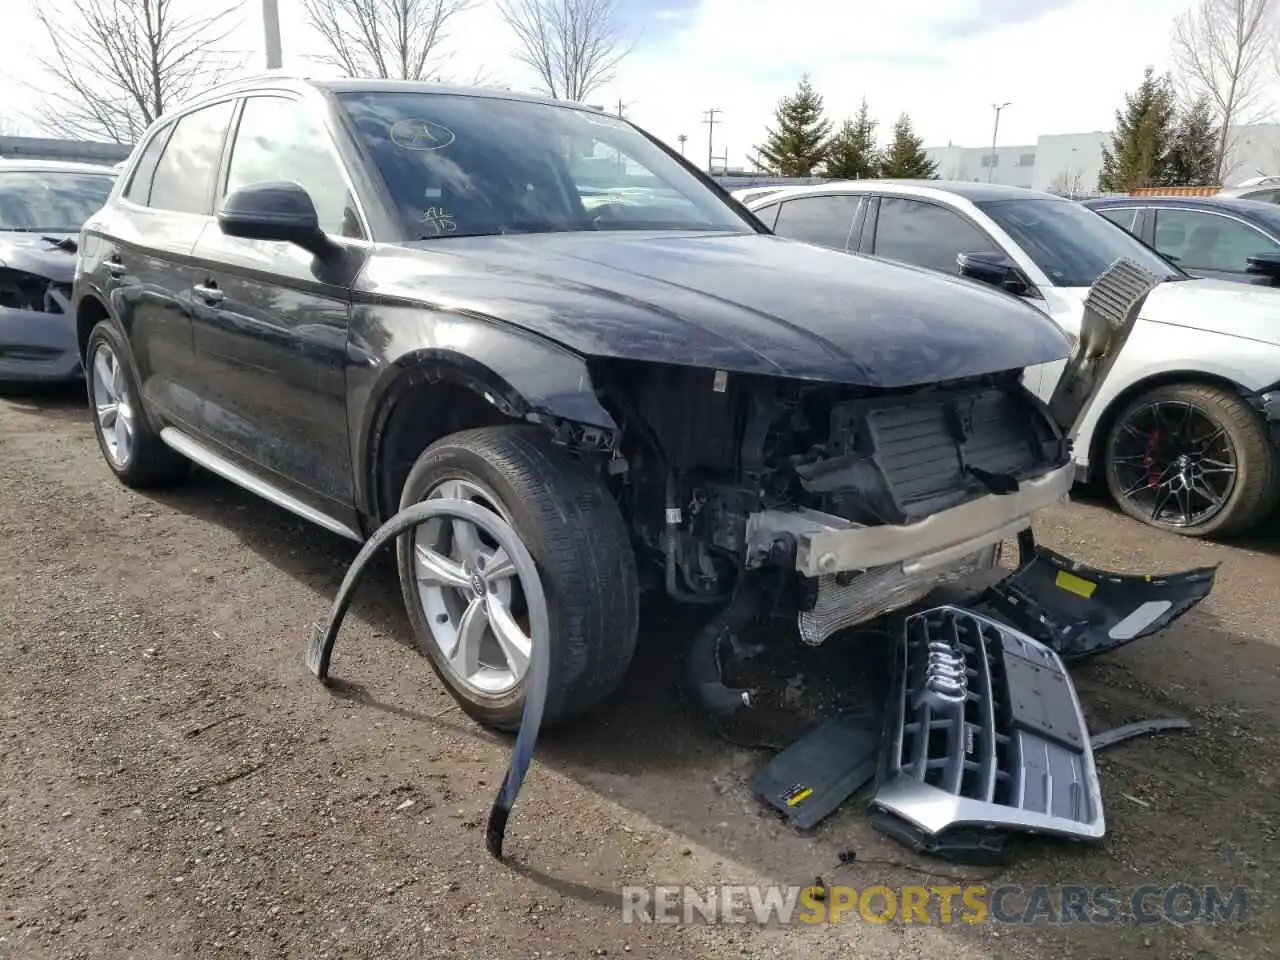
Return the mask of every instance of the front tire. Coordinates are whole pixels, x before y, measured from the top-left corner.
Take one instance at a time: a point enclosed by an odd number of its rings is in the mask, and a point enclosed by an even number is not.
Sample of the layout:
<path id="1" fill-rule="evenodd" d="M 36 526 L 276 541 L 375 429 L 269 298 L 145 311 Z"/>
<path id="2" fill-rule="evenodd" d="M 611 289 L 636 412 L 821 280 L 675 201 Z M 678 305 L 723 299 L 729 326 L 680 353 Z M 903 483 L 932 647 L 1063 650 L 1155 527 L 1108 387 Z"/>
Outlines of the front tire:
<path id="1" fill-rule="evenodd" d="M 89 406 L 93 417 L 95 436 L 108 466 L 126 486 L 139 489 L 158 486 L 175 480 L 189 473 L 190 463 L 166 445 L 150 425 L 141 404 L 141 392 L 127 360 L 129 347 L 111 321 L 103 320 L 91 330 L 85 349 L 86 365 L 85 376 Z"/>
<path id="2" fill-rule="evenodd" d="M 639 598 L 635 560 L 622 514 L 600 480 L 551 443 L 537 427 L 505 426 L 464 431 L 445 437 L 424 451 L 410 472 L 401 496 L 400 509 L 431 497 L 455 497 L 480 503 L 503 518 L 529 549 L 543 584 L 551 628 L 550 681 L 543 726 L 556 725 L 591 710 L 617 688 L 631 662 L 637 639 Z M 494 588 L 498 617 L 480 619 L 467 590 L 443 585 L 457 580 L 456 572 L 483 573 L 496 545 L 463 521 L 434 521 L 398 538 L 397 557 L 402 591 L 417 644 L 460 707 L 477 722 L 503 731 L 518 728 L 523 711 L 529 640 L 520 577 L 508 575 Z"/>
<path id="3" fill-rule="evenodd" d="M 1267 517 L 1280 501 L 1280 459 L 1261 418 L 1238 393 L 1215 386 L 1196 384 L 1171 384 L 1154 389 L 1132 400 L 1119 413 L 1108 432 L 1105 449 L 1105 477 L 1110 494 L 1124 513 L 1152 526 L 1188 537 L 1223 537 L 1249 530 Z"/>

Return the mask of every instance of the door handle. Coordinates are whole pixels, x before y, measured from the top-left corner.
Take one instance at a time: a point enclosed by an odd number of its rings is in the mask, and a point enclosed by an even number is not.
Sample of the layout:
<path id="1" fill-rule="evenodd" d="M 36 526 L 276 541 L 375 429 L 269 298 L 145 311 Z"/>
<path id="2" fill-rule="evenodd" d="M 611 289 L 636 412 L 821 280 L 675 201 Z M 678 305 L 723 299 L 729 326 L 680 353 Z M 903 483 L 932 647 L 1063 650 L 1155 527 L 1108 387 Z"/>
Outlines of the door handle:
<path id="1" fill-rule="evenodd" d="M 127 269 L 118 256 L 113 256 L 105 261 L 105 266 L 108 273 L 114 277 L 120 277 L 124 275 Z"/>
<path id="2" fill-rule="evenodd" d="M 202 299 L 211 304 L 221 302 L 224 298 L 225 294 L 214 285 L 207 285 L 201 284 L 194 287 L 194 292 Z"/>

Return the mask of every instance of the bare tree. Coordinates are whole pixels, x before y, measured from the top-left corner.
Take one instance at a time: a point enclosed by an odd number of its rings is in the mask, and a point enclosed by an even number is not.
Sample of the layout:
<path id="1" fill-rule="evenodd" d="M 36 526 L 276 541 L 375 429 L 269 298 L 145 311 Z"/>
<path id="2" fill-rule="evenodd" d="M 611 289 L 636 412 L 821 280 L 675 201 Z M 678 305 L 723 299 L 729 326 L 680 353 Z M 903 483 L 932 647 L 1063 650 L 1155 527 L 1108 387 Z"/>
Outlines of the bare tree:
<path id="1" fill-rule="evenodd" d="M 52 51 L 40 61 L 60 89 L 49 98 L 43 111 L 42 124 L 63 136 L 133 143 L 159 115 L 219 80 L 242 63 L 222 46 L 237 25 L 235 17 L 242 0 L 206 0 L 198 13 L 183 15 L 175 10 L 181 0 L 66 0 L 38 4 L 35 9 Z"/>
<path id="2" fill-rule="evenodd" d="M 1176 18 L 1172 41 L 1173 57 L 1182 81 L 1193 99 L 1197 96 L 1207 96 L 1214 108 L 1219 129 L 1214 179 L 1221 184 L 1226 158 L 1231 148 L 1232 128 L 1251 121 L 1262 97 L 1274 58 L 1280 0 L 1197 0 L 1196 7 Z"/>
<path id="3" fill-rule="evenodd" d="M 1078 167 L 1070 170 L 1062 170 L 1058 172 L 1048 186 L 1048 192 L 1072 198 L 1083 191 L 1084 171 Z"/>
<path id="4" fill-rule="evenodd" d="M 447 37 L 446 28 L 456 16 L 472 7 L 472 0 L 302 0 L 304 14 L 311 25 L 320 35 L 328 49 L 316 59 L 353 76 L 417 80 L 440 80 L 437 51 Z"/>
<path id="5" fill-rule="evenodd" d="M 535 71 L 543 90 L 553 98 L 582 102 L 592 91 L 612 80 L 617 66 L 632 48 L 619 27 L 619 0 L 497 0 L 497 11 L 516 36 L 515 58 Z"/>

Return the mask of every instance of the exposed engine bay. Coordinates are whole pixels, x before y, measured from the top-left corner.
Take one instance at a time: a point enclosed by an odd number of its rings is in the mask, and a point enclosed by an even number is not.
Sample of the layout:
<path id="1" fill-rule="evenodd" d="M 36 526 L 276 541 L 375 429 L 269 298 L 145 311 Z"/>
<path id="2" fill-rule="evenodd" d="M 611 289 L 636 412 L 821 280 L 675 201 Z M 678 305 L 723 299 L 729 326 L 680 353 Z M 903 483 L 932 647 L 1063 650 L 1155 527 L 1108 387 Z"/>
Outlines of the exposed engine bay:
<path id="1" fill-rule="evenodd" d="M 770 568 L 788 572 L 775 612 L 796 617 L 803 641 L 818 644 L 834 633 L 908 604 L 944 581 L 997 563 L 1000 542 L 1030 525 L 1031 512 L 1066 497 L 1073 473 L 1069 446 L 1044 405 L 1021 385 L 1017 371 L 903 390 L 873 390 L 726 374 L 722 372 L 635 364 L 608 370 L 616 388 L 604 391 L 623 429 L 622 445 L 609 470 L 624 514 L 631 519 L 637 540 L 662 567 L 665 591 L 681 602 L 726 602 L 745 573 Z"/>

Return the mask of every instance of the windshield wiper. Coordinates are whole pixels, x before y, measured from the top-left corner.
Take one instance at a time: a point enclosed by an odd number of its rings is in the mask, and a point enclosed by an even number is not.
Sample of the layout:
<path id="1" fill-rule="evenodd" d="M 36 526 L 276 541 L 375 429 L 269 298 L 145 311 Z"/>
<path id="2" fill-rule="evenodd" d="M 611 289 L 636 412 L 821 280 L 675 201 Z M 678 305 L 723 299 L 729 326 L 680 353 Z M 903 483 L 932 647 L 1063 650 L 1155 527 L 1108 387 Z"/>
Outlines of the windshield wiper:
<path id="1" fill-rule="evenodd" d="M 46 235 L 42 235 L 41 239 L 66 252 L 75 253 L 78 251 L 78 243 L 76 239 L 72 237 L 57 237 Z"/>

